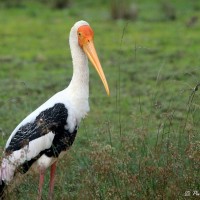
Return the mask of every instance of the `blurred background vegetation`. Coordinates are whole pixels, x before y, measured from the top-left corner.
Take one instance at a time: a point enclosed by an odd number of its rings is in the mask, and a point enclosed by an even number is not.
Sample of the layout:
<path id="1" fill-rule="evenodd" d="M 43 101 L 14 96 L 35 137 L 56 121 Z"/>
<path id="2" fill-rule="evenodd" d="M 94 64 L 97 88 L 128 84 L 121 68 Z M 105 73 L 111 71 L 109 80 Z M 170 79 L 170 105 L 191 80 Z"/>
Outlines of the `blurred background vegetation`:
<path id="1" fill-rule="evenodd" d="M 67 86 L 72 77 L 72 67 L 70 51 L 68 45 L 68 36 L 70 29 L 76 21 L 83 19 L 89 22 L 95 33 L 95 45 L 111 90 L 111 96 L 107 97 L 103 87 L 94 70 L 90 67 L 90 104 L 91 110 L 88 116 L 81 124 L 75 143 L 66 156 L 58 164 L 55 193 L 55 199 L 174 199 L 199 198 L 196 194 L 200 192 L 199 172 L 200 164 L 200 113 L 199 109 L 200 55 L 199 47 L 200 13 L 200 1 L 192 0 L 175 0 L 171 1 L 161 0 L 127 0 L 123 1 L 117 0 L 108 1 L 104 0 L 93 1 L 89 0 L 44 0 L 40 1 L 28 0 L 0 0 L 0 134 L 0 143 L 2 152 L 7 139 L 12 131 L 21 120 L 59 90 Z M 18 182 L 10 194 L 10 199 L 36 199 L 37 193 L 38 176 L 29 173 Z M 44 189 L 44 200 L 48 194 L 48 177 Z"/>

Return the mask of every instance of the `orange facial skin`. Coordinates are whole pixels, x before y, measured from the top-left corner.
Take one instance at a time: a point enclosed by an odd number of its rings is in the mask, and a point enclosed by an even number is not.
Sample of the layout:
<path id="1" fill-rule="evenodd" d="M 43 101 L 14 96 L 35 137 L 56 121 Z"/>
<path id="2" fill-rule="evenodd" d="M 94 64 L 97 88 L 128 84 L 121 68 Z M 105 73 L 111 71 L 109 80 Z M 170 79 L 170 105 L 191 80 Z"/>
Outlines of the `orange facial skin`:
<path id="1" fill-rule="evenodd" d="M 78 32 L 78 40 L 80 47 L 84 48 L 82 47 L 84 46 L 82 45 L 87 44 L 87 42 L 93 41 L 94 36 L 94 32 L 93 31 L 90 27 L 91 26 L 86 25 L 82 25 L 84 26 L 79 27 L 77 34 Z"/>

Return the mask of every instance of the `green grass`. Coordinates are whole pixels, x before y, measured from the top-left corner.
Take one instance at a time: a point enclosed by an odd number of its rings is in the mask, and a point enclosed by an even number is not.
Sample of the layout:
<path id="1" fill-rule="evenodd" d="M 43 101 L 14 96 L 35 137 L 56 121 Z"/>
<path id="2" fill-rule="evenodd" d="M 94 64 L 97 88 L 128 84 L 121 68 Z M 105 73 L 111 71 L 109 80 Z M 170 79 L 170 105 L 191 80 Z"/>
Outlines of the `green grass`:
<path id="1" fill-rule="evenodd" d="M 111 20 L 110 15 L 110 4 L 103 0 L 94 2 L 89 1 L 72 1 L 70 9 L 55 10 L 41 4 L 32 2 L 24 3 L 20 7 L 1 8 L 0 15 L 0 133 L 2 133 L 0 144 L 3 149 L 7 139 L 14 128 L 26 115 L 35 109 L 55 93 L 68 85 L 72 75 L 72 66 L 68 42 L 68 35 L 71 27 L 77 20 L 84 19 L 90 23 L 95 32 L 95 45 L 111 90 L 111 96 L 107 97 L 103 87 L 94 69 L 90 67 L 90 104 L 91 110 L 87 118 L 82 121 L 75 143 L 64 158 L 59 161 L 55 189 L 55 199 L 182 199 L 196 198 L 191 193 L 196 190 L 200 193 L 199 175 L 200 141 L 199 131 L 200 125 L 199 102 L 199 91 L 194 91 L 195 86 L 200 82 L 199 21 L 191 25 L 187 25 L 193 16 L 200 18 L 200 3 L 196 1 L 173 1 L 177 18 L 173 21 L 168 20 L 162 10 L 160 1 L 135 1 L 139 9 L 137 21 Z M 24 176 L 20 184 L 14 188 L 10 196 L 19 199 L 36 199 L 37 193 L 38 176 L 31 173 Z M 48 194 L 48 178 L 46 178 L 43 194 L 45 200 Z M 190 198 L 183 196 L 187 190 L 191 192 Z M 189 101 L 193 90 L 194 98 Z"/>

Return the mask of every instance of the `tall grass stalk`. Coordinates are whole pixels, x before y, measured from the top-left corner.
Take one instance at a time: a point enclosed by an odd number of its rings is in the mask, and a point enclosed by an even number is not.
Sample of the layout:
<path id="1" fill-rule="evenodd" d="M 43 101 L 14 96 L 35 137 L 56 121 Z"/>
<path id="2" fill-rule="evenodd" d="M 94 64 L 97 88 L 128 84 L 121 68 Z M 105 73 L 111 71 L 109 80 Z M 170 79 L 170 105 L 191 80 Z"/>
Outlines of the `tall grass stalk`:
<path id="1" fill-rule="evenodd" d="M 120 59 L 118 61 L 118 78 L 116 82 L 116 102 L 118 114 L 118 121 L 119 127 L 119 131 L 120 139 L 122 135 L 122 131 L 121 114 L 121 99 L 120 101 L 121 97 L 121 68 L 122 60 L 121 56 L 120 57 Z M 121 55 L 121 54 L 122 52 L 123 39 L 124 39 L 126 28 L 128 27 L 128 23 L 127 22 L 123 29 L 120 42 L 120 55 Z"/>

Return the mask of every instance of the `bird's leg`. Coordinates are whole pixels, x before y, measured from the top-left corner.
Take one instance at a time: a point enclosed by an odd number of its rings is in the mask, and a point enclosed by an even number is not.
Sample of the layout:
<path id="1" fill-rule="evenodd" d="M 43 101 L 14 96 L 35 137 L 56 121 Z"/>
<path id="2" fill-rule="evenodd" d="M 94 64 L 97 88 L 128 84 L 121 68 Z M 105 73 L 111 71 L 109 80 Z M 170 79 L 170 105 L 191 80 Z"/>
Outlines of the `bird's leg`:
<path id="1" fill-rule="evenodd" d="M 49 191 L 49 200 L 52 200 L 53 198 L 53 192 L 54 188 L 55 176 L 56 166 L 56 162 L 54 162 L 51 166 L 50 178 Z"/>
<path id="2" fill-rule="evenodd" d="M 38 171 L 40 171 L 39 186 L 38 191 L 38 200 L 41 200 L 42 194 L 42 189 L 44 181 L 45 170 L 46 169 L 42 168 Z"/>

